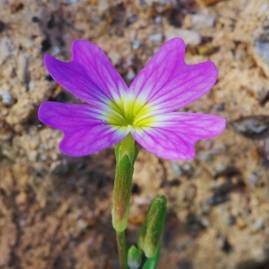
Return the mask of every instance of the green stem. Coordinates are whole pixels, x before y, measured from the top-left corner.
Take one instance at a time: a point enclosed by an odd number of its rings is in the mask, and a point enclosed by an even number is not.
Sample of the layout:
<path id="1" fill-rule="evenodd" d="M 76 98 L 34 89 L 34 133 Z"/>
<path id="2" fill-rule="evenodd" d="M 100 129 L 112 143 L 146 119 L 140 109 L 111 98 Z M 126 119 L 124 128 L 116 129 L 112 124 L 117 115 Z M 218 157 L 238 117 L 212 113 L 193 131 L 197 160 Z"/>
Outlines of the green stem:
<path id="1" fill-rule="evenodd" d="M 158 248 L 156 255 L 152 257 L 147 259 L 142 269 L 156 269 L 159 261 L 160 255 L 160 248 Z"/>
<path id="2" fill-rule="evenodd" d="M 126 242 L 125 231 L 127 228 L 131 194 L 134 163 L 138 152 L 136 146 L 135 142 L 132 137 L 129 135 L 115 147 L 116 165 L 114 186 L 113 190 L 112 199 L 112 223 L 113 227 L 116 232 L 118 249 L 119 258 L 121 269 L 127 269 L 127 246 Z"/>
<path id="3" fill-rule="evenodd" d="M 125 269 L 127 269 L 127 247 L 125 231 L 121 232 L 116 232 L 116 236 L 118 252 L 120 267 L 120 268 Z"/>

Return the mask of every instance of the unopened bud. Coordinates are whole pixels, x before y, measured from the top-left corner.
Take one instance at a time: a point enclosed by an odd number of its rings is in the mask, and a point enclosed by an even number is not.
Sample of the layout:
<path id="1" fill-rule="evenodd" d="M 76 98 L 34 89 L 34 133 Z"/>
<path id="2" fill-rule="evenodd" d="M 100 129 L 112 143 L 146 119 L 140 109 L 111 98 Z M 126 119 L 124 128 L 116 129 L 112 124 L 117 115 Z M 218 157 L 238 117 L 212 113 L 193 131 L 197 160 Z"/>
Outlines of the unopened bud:
<path id="1" fill-rule="evenodd" d="M 153 199 L 150 205 L 149 209 L 147 213 L 145 221 L 140 231 L 139 238 L 139 246 L 144 252 L 147 257 L 151 257 L 155 255 L 159 247 L 161 235 L 164 227 L 167 208 L 167 202 L 165 196 L 158 196 Z"/>
<path id="2" fill-rule="evenodd" d="M 142 251 L 135 246 L 134 245 L 130 247 L 128 251 L 128 265 L 130 268 L 131 269 L 136 269 L 140 268 L 140 266 L 142 262 L 142 258 L 143 254 Z"/>
<path id="3" fill-rule="evenodd" d="M 124 140 L 117 145 L 115 149 L 116 161 L 116 172 L 113 192 L 112 203 L 112 222 L 114 229 L 118 232 L 123 232 L 127 228 L 128 222 L 128 216 L 130 204 L 131 191 L 132 187 L 132 179 L 134 166 L 134 162 L 136 158 L 137 154 L 137 150 L 135 142 L 131 136 L 127 136 Z"/>

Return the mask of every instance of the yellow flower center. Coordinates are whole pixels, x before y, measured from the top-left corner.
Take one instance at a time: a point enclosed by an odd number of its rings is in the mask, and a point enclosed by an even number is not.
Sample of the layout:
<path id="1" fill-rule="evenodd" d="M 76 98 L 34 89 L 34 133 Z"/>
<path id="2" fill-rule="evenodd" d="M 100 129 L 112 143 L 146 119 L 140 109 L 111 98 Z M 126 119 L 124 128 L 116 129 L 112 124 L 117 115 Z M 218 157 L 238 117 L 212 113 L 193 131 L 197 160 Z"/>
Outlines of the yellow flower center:
<path id="1" fill-rule="evenodd" d="M 138 100 L 134 98 L 121 98 L 117 100 L 110 100 L 108 103 L 108 108 L 104 115 L 107 122 L 111 125 L 118 128 L 127 127 L 137 128 L 150 127 L 157 117 L 152 114 L 153 110 L 154 111 L 153 107 L 149 104 L 145 102 Z"/>

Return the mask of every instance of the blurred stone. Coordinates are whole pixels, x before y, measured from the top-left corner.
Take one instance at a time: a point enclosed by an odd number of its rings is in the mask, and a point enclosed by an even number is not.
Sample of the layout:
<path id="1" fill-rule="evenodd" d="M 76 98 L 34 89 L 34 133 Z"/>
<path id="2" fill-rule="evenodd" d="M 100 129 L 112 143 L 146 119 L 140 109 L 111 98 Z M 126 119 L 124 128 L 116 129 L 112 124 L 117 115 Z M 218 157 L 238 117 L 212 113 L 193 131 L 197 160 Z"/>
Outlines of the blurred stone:
<path id="1" fill-rule="evenodd" d="M 248 183 L 252 186 L 254 187 L 258 186 L 259 173 L 255 171 L 249 176 L 248 181 Z"/>
<path id="2" fill-rule="evenodd" d="M 237 176 L 241 174 L 239 170 L 235 167 L 231 165 L 226 165 L 222 164 L 218 167 L 217 167 L 216 171 L 213 176 L 214 176 L 214 179 L 216 179 L 220 177 L 230 178 L 234 176 Z"/>
<path id="3" fill-rule="evenodd" d="M 211 15 L 195 14 L 196 15 L 192 15 L 191 19 L 192 21 L 192 25 L 193 29 L 197 30 L 208 27 L 212 27 L 214 25 L 216 18 L 216 17 Z"/>
<path id="4" fill-rule="evenodd" d="M 98 10 L 100 14 L 104 13 L 107 9 L 109 9 L 110 6 L 108 1 L 106 0 L 99 0 L 98 3 Z"/>
<path id="5" fill-rule="evenodd" d="M 0 64 L 4 63 L 4 62 L 8 57 L 12 55 L 13 49 L 13 47 L 11 43 L 11 40 L 5 37 L 1 37 L 0 42 Z"/>
<path id="6" fill-rule="evenodd" d="M 186 176 L 190 178 L 193 174 L 194 172 L 194 168 L 191 163 L 187 163 L 183 162 L 182 163 L 178 161 L 172 161 L 170 165 L 172 170 L 175 174 L 175 175 L 179 177 L 180 176 Z"/>
<path id="7" fill-rule="evenodd" d="M 265 222 L 263 218 L 259 218 L 255 221 L 254 226 L 254 231 L 258 231 L 264 228 Z"/>
<path id="8" fill-rule="evenodd" d="M 3 104 L 7 105 L 11 105 L 13 102 L 13 98 L 9 91 L 5 90 L 0 90 L 0 97 L 2 100 Z"/>
<path id="9" fill-rule="evenodd" d="M 269 89 L 264 89 L 264 88 L 258 92 L 257 95 L 257 99 L 260 105 L 262 105 L 262 106 L 266 104 L 269 100 Z"/>
<path id="10" fill-rule="evenodd" d="M 155 22 L 156 24 L 160 24 L 162 21 L 162 17 L 161 16 L 157 16 L 155 19 Z"/>
<path id="11" fill-rule="evenodd" d="M 257 39 L 255 40 L 254 45 L 254 51 L 253 49 L 254 54 L 254 58 L 255 58 L 257 63 L 263 70 L 268 77 L 269 77 L 269 26 L 268 26 L 264 28 L 263 31 Z"/>
<path id="12" fill-rule="evenodd" d="M 74 4 L 80 2 L 80 0 L 64 0 L 64 3 L 69 4 Z"/>
<path id="13" fill-rule="evenodd" d="M 253 139 L 263 139 L 269 136 L 269 116 L 265 115 L 258 115 L 254 116 L 250 116 L 244 117 L 233 122 L 233 127 L 235 131 L 244 136 Z"/>
<path id="14" fill-rule="evenodd" d="M 224 251 L 225 253 L 229 253 L 232 252 L 233 248 L 231 244 L 226 236 L 221 236 L 218 238 L 218 242 L 219 246 L 223 252 Z"/>
<path id="15" fill-rule="evenodd" d="M 166 39 L 170 39 L 172 38 L 179 37 L 183 39 L 186 43 L 186 44 L 194 46 L 198 45 L 201 43 L 202 39 L 199 33 L 195 31 L 189 30 L 179 29 L 173 28 L 169 28 L 165 33 Z"/>
<path id="16" fill-rule="evenodd" d="M 149 40 L 153 42 L 160 43 L 162 40 L 162 34 L 160 33 L 155 33 L 157 34 L 153 34 L 149 36 Z"/>
<path id="17" fill-rule="evenodd" d="M 136 39 L 136 41 L 135 39 L 132 43 L 132 47 L 133 49 L 137 49 L 140 48 L 141 44 L 141 42 L 140 41 Z"/>
<path id="18" fill-rule="evenodd" d="M 226 222 L 228 226 L 233 226 L 236 222 L 236 218 L 232 215 L 228 215 L 226 218 Z"/>

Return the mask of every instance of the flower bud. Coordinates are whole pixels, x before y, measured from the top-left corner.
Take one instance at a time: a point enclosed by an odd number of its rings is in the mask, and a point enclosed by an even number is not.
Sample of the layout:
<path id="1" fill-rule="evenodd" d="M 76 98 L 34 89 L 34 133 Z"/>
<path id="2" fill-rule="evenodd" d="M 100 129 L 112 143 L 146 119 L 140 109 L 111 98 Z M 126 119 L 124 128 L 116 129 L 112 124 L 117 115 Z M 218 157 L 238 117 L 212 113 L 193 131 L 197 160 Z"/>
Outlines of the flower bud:
<path id="1" fill-rule="evenodd" d="M 112 222 L 114 229 L 118 232 L 123 232 L 127 228 L 128 220 L 128 216 L 130 204 L 131 191 L 132 187 L 132 179 L 134 166 L 134 162 L 136 158 L 137 154 L 137 150 L 135 142 L 130 135 L 126 137 L 126 138 L 115 147 L 116 163 L 116 172 L 113 192 L 112 203 Z"/>
<path id="2" fill-rule="evenodd" d="M 165 197 L 160 195 L 155 197 L 151 203 L 148 211 L 143 225 L 140 231 L 139 238 L 139 246 L 144 252 L 147 258 L 151 257 L 155 255 L 159 247 L 161 235 L 164 227 L 167 208 L 167 202 Z"/>
<path id="3" fill-rule="evenodd" d="M 133 245 L 129 248 L 128 253 L 128 265 L 130 268 L 131 269 L 138 269 L 140 266 L 142 262 L 142 258 L 143 254 L 141 250 L 136 247 L 136 246 Z"/>

